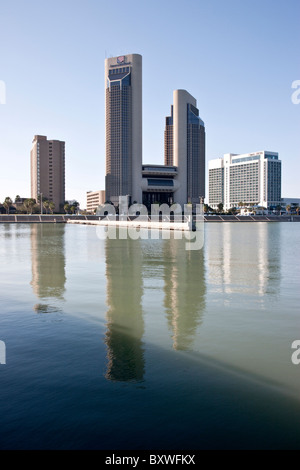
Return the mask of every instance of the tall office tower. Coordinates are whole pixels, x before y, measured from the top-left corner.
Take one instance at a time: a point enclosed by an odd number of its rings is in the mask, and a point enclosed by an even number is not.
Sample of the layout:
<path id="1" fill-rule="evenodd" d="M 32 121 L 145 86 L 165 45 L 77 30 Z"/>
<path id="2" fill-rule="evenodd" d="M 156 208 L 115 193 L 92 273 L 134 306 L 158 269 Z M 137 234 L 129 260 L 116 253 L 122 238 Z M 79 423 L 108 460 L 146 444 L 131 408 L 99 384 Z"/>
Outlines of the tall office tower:
<path id="1" fill-rule="evenodd" d="M 129 196 L 129 202 L 142 202 L 141 178 L 142 166 L 142 56 L 138 54 L 129 55 L 105 59 L 106 132 L 106 199 L 118 205 L 120 196 Z"/>
<path id="2" fill-rule="evenodd" d="M 209 205 L 213 208 L 217 208 L 219 203 L 223 203 L 225 210 L 239 206 L 239 202 L 251 206 L 259 206 L 267 208 L 276 208 L 276 206 L 281 204 L 281 163 L 277 152 L 262 151 L 249 154 L 238 155 L 234 154 L 226 154 L 223 159 L 217 159 L 209 161 Z"/>
<path id="3" fill-rule="evenodd" d="M 54 140 L 47 140 L 46 136 L 35 135 L 31 152 L 31 198 L 38 200 L 38 196 L 43 195 L 41 196 L 55 203 L 55 212 L 60 212 L 63 208 L 65 200 L 65 142 Z"/>
<path id="4" fill-rule="evenodd" d="M 177 180 L 180 186 L 174 194 L 174 200 L 182 206 L 187 203 L 199 204 L 200 198 L 205 197 L 205 129 L 204 122 L 200 119 L 196 99 L 185 90 L 174 90 L 172 115 L 166 119 L 165 142 L 165 157 L 170 163 L 178 168 L 178 175 Z M 172 133 L 173 135 L 173 149 L 170 143 Z"/>
<path id="5" fill-rule="evenodd" d="M 165 148 L 164 154 L 165 152 L 164 164 L 167 166 L 173 166 L 173 104 L 171 107 L 171 116 L 166 117 L 166 123 L 164 137 L 164 150 Z"/>

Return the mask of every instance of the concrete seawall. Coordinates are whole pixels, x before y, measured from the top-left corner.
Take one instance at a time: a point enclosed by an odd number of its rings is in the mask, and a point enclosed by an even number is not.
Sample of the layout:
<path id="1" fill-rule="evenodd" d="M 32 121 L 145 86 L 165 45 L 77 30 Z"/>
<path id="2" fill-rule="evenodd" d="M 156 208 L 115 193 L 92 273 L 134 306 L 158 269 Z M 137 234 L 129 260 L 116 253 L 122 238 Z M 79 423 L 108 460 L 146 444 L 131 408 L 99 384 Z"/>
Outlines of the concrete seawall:
<path id="1" fill-rule="evenodd" d="M 56 215 L 0 215 L 0 223 L 41 223 L 66 223 L 70 220 L 99 220 L 99 216 L 78 216 Z"/>
<path id="2" fill-rule="evenodd" d="M 275 215 L 259 215 L 249 216 L 227 215 L 204 215 L 204 222 L 234 222 L 232 223 L 242 222 L 240 223 L 249 222 L 300 222 L 300 216 L 294 215 L 279 216 Z"/>
<path id="3" fill-rule="evenodd" d="M 86 216 L 82 215 L 77 216 L 57 215 L 0 215 L 0 223 L 35 223 L 60 223 L 77 222 L 84 223 L 101 221 L 104 217 L 90 215 Z M 281 216 L 272 215 L 264 216 L 243 216 L 221 215 L 204 215 L 204 223 L 216 223 L 231 222 L 235 223 L 254 222 L 300 222 L 300 216 L 295 215 Z M 170 225 L 175 225 L 171 217 Z M 130 217 L 131 221 L 134 221 L 135 217 Z M 157 222 L 152 222 L 150 227 L 154 228 L 152 224 Z M 166 222 L 159 222 L 165 224 Z"/>

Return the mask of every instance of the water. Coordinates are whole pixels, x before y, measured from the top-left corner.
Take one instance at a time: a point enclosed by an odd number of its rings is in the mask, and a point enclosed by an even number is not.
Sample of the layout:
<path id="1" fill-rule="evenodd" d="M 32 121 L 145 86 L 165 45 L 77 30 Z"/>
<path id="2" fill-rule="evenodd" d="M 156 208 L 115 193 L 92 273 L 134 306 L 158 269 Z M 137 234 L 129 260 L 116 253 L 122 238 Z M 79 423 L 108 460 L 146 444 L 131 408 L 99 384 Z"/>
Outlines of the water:
<path id="1" fill-rule="evenodd" d="M 18 225 L 0 224 L 0 339 L 6 344 L 6 365 L 0 365 L 0 449 L 149 449 L 300 448 L 300 367 L 291 363 L 292 341 L 299 339 L 300 269 L 297 254 L 300 232 L 300 224 L 267 223 L 205 224 L 205 243 L 202 251 L 185 251 L 185 240 L 98 240 L 95 227 L 60 225 Z"/>

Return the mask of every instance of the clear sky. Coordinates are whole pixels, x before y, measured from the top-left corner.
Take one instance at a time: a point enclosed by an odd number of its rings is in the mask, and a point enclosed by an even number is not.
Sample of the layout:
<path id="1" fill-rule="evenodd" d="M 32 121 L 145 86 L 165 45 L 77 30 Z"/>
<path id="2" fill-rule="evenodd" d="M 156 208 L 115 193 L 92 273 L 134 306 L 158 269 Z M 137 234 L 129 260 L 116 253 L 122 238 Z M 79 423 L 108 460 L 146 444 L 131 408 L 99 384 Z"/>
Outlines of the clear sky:
<path id="1" fill-rule="evenodd" d="M 140 0 L 50 0 L 0 0 L 0 86 L 0 103 L 3 102 L 3 82 L 6 87 L 6 104 L 0 104 L 0 202 L 8 196 L 30 197 L 30 152 L 33 136 L 37 134 L 66 141 L 66 199 L 77 199 L 85 207 L 86 191 L 105 189 L 104 61 L 106 57 L 137 53 L 143 55 L 143 163 L 163 164 L 165 116 L 169 115 L 175 89 L 185 89 L 196 98 L 201 118 L 205 121 L 207 137 L 207 161 L 227 153 L 245 153 L 263 150 L 278 151 L 283 163 L 283 197 L 300 197 L 300 106 L 292 103 L 292 83 L 300 78 L 299 46 L 300 42 L 300 0 L 154 0 L 147 2 Z"/>

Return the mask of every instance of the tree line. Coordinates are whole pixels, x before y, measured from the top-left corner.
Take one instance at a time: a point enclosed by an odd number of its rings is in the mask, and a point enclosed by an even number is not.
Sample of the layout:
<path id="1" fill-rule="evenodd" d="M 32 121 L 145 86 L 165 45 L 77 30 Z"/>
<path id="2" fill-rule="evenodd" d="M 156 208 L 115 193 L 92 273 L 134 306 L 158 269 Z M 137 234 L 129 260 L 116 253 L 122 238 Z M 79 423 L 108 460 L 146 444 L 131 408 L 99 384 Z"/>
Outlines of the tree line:
<path id="1" fill-rule="evenodd" d="M 264 207 L 253 208 L 254 204 L 249 204 L 241 202 L 237 205 L 237 207 L 233 207 L 224 212 L 224 204 L 220 202 L 217 206 L 217 209 L 212 209 L 209 205 L 205 204 L 204 207 L 204 213 L 210 213 L 223 214 L 225 213 L 229 215 L 235 215 L 239 213 L 240 209 L 244 207 L 248 209 L 252 212 L 256 212 L 257 210 L 264 211 L 268 209 Z M 295 214 L 299 215 L 300 207 L 296 204 L 294 203 L 291 205 L 287 205 L 284 207 L 280 205 L 277 205 L 275 209 L 278 213 L 282 212 L 285 208 L 288 214 L 293 213 L 297 213 Z"/>
<path id="2" fill-rule="evenodd" d="M 39 196 L 37 200 L 30 198 L 23 200 L 17 195 L 14 202 L 10 197 L 6 197 L 2 205 L 6 211 L 7 215 L 11 212 L 11 208 L 14 207 L 15 211 L 20 214 L 26 214 L 30 215 L 34 214 L 43 213 L 50 214 L 48 213 L 54 214 L 56 208 L 54 202 L 47 199 L 47 198 Z M 66 200 L 63 207 L 64 212 L 67 214 L 69 213 L 74 214 L 78 211 L 79 204 L 76 200 L 71 204 Z"/>

